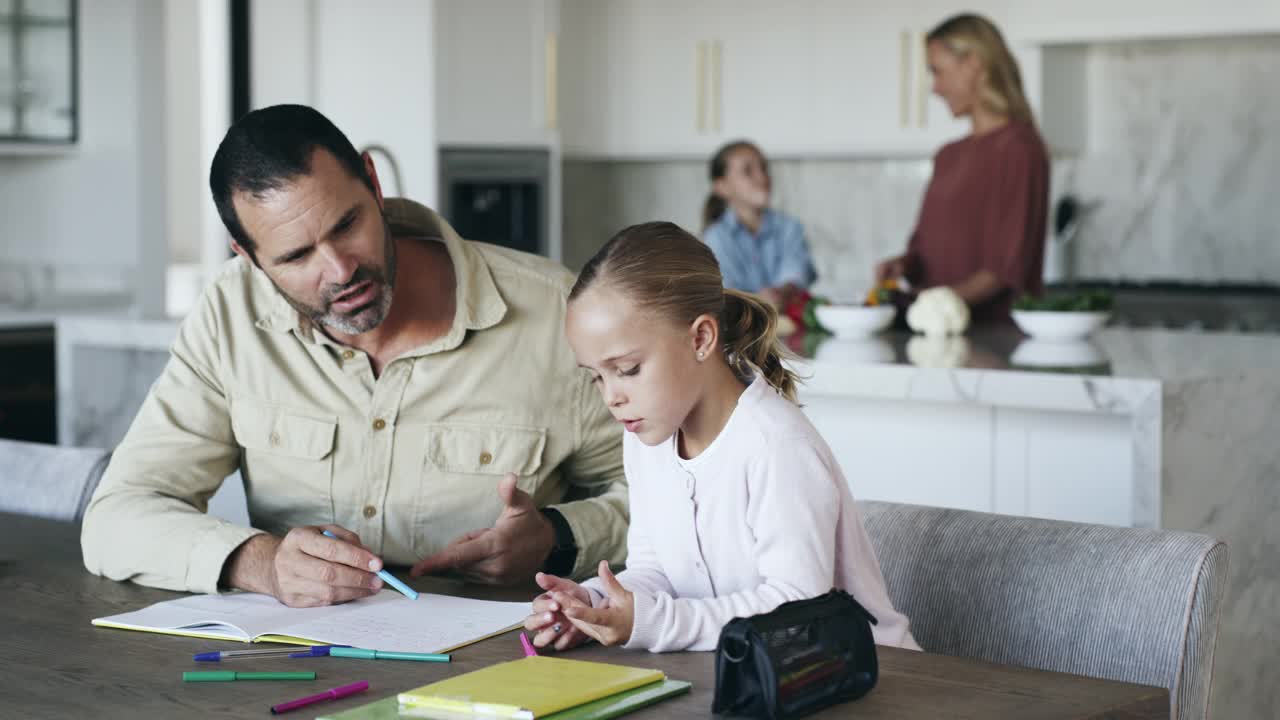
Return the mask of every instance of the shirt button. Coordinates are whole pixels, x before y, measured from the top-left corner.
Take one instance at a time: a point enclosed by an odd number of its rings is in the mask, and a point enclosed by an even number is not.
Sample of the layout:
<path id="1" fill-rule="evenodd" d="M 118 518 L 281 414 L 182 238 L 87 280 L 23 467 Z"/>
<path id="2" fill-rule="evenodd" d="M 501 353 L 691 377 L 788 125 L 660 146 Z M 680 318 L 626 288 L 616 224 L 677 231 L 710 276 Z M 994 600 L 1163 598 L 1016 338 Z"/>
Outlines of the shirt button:
<path id="1" fill-rule="evenodd" d="M 363 516 L 366 518 L 373 518 L 377 513 L 377 509 L 372 505 L 366 505 L 363 509 Z"/>
<path id="2" fill-rule="evenodd" d="M 345 350 L 342 354 L 342 358 L 345 360 L 350 360 L 354 358 L 354 352 L 350 350 Z"/>
<path id="3" fill-rule="evenodd" d="M 384 419 L 379 418 L 374 420 L 372 426 L 375 431 L 380 431 L 386 427 L 386 423 Z"/>
<path id="4" fill-rule="evenodd" d="M 276 447 L 280 445 L 281 439 L 279 434 L 275 432 L 272 432 L 269 438 L 270 446 Z"/>
<path id="5" fill-rule="evenodd" d="M 481 465 L 487 465 L 491 463 L 493 458 L 491 454 L 487 451 L 480 454 L 479 461 Z"/>

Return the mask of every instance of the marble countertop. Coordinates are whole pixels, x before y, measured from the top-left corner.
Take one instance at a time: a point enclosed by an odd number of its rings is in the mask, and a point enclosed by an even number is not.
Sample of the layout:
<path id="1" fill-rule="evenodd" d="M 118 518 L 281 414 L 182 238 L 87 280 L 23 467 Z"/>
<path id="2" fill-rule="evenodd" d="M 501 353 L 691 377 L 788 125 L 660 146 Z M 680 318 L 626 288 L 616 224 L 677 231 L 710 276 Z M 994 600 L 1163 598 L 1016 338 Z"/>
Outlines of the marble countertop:
<path id="1" fill-rule="evenodd" d="M 62 319 L 88 319 L 116 323 L 129 321 L 129 309 L 125 307 L 104 307 L 29 309 L 20 309 L 9 306 L 0 306 L 0 330 L 55 326 Z"/>
<path id="2" fill-rule="evenodd" d="M 848 340 L 825 336 L 799 335 L 788 338 L 787 345 L 815 368 L 837 365 L 847 367 L 878 366 L 1023 372 L 1165 381 L 1176 381 L 1258 373 L 1280 373 L 1280 335 L 1113 328 L 1102 329 L 1086 340 L 1065 343 L 1049 342 L 1031 339 L 1011 328 L 977 330 L 959 338 L 933 339 L 904 332 L 889 332 L 864 340 Z"/>

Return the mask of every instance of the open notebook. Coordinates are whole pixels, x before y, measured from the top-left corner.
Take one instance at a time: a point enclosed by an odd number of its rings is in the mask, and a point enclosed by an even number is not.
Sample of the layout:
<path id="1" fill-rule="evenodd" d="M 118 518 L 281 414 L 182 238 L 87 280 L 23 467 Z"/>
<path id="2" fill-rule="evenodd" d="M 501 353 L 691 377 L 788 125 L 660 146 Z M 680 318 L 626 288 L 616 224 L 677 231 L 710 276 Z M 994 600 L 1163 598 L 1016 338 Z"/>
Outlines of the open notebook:
<path id="1" fill-rule="evenodd" d="M 413 601 L 394 591 L 384 590 L 377 595 L 341 605 L 300 609 L 288 608 L 270 596 L 251 593 L 197 595 L 161 602 L 137 611 L 92 620 L 95 626 L 245 642 L 268 642 L 347 645 L 384 650 L 432 653 L 444 652 L 502 633 L 520 624 L 530 611 L 529 603 L 494 602 L 425 594 Z"/>

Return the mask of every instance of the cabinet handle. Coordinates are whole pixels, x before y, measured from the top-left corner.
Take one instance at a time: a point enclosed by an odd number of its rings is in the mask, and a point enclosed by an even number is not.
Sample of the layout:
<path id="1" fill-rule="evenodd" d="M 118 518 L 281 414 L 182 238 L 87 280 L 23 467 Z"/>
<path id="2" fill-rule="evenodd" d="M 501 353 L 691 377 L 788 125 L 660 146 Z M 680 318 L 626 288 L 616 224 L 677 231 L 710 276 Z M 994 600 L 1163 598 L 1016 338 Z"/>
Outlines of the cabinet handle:
<path id="1" fill-rule="evenodd" d="M 707 100 L 706 96 L 708 43 L 699 40 L 696 47 L 695 89 L 696 97 L 696 129 L 698 133 L 706 132 L 707 122 Z"/>
<path id="2" fill-rule="evenodd" d="M 713 132 L 718 133 L 722 131 L 722 41 L 716 40 L 711 43 L 711 70 L 712 70 L 710 91 L 711 95 L 711 128 Z"/>
<path id="3" fill-rule="evenodd" d="M 929 74 L 927 70 L 927 55 L 926 34 L 923 30 L 917 33 L 915 42 L 917 61 L 914 65 L 916 69 L 917 109 L 917 124 L 919 128 L 926 128 L 928 124 L 928 116 L 927 105 L 930 92 Z"/>
<path id="4" fill-rule="evenodd" d="M 900 88 L 900 127 L 906 129 L 910 124 L 911 107 L 910 77 L 914 54 L 911 49 L 912 35 L 910 31 L 904 29 L 900 34 L 899 82 Z"/>
<path id="5" fill-rule="evenodd" d="M 548 32 L 545 37 L 544 52 L 544 108 L 546 129 L 556 130 L 558 126 L 558 35 L 554 32 Z"/>

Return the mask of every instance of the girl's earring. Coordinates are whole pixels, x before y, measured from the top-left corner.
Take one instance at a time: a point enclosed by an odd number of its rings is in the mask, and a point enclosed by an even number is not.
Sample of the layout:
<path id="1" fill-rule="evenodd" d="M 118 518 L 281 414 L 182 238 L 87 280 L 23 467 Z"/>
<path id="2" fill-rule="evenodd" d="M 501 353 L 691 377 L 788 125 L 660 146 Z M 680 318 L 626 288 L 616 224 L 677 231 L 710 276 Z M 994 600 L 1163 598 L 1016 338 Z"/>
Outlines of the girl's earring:
<path id="1" fill-rule="evenodd" d="M 705 359 L 705 352 L 703 351 L 698 351 L 697 354 L 697 358 L 700 362 L 701 361 Z"/>

